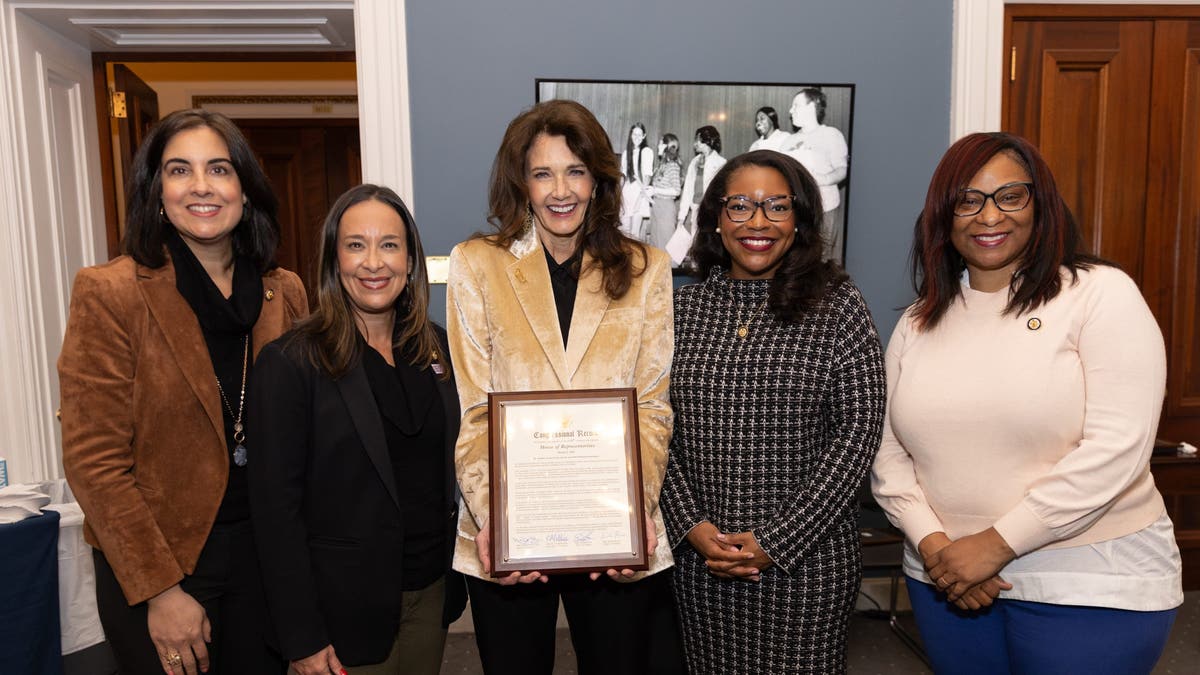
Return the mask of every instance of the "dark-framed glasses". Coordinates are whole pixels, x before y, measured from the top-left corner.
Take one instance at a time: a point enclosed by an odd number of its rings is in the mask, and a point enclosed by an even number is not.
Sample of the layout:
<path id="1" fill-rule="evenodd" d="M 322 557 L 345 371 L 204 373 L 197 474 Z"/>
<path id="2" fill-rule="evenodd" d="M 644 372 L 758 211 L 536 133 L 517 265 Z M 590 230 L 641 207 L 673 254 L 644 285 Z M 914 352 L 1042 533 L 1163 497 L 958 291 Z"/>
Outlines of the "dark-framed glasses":
<path id="1" fill-rule="evenodd" d="M 757 209 L 761 207 L 766 218 L 773 222 L 780 222 L 785 221 L 791 217 L 793 212 L 794 195 L 781 195 L 758 201 L 739 195 L 726 197 L 719 200 L 724 206 L 725 212 L 730 221 L 737 223 L 749 221 L 753 216 Z"/>
<path id="2" fill-rule="evenodd" d="M 964 188 L 959 191 L 954 207 L 954 214 L 959 217 L 974 216 L 982 211 L 988 199 L 992 200 L 996 207 L 1003 212 L 1012 212 L 1019 211 L 1027 207 L 1032 197 L 1032 182 L 1014 182 L 1002 186 L 991 193 L 987 193 L 971 188 Z"/>

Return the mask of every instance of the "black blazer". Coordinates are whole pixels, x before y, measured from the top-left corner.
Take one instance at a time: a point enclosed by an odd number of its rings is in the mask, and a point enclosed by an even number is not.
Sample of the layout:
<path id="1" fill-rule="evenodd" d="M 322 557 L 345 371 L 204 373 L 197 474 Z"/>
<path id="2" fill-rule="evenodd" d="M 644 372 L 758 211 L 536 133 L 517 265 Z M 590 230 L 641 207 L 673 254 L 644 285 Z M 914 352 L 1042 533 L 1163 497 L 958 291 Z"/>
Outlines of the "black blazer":
<path id="1" fill-rule="evenodd" d="M 307 361 L 304 336 L 291 332 L 265 347 L 256 360 L 247 413 L 248 475 L 252 516 L 268 604 L 281 654 L 290 661 L 305 658 L 332 644 L 344 665 L 381 663 L 388 656 L 399 627 L 404 529 L 383 424 L 361 360 L 336 381 Z M 454 380 L 437 380 L 445 414 L 445 501 L 447 594 L 443 620 L 446 626 L 462 613 L 466 597 L 462 577 L 450 570 L 458 511 L 453 455 L 459 426 L 459 405 Z M 438 338 L 445 346 L 445 332 L 438 326 Z"/>

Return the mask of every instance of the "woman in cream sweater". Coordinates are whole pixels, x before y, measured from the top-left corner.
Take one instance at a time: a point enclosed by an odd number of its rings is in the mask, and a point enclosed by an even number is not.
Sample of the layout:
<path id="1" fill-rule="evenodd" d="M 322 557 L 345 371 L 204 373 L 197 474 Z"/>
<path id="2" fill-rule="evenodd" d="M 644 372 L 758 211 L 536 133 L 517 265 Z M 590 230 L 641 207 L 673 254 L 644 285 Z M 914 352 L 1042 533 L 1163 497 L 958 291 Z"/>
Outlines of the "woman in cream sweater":
<path id="1" fill-rule="evenodd" d="M 1042 157 L 1028 141 L 1002 132 L 970 135 L 952 145 L 936 170 L 916 230 L 912 256 L 918 295 L 892 336 L 886 355 L 889 401 L 882 445 L 873 468 L 874 494 L 908 541 L 905 562 L 910 597 L 936 673 L 1149 672 L 1161 652 L 1182 596 L 1180 562 L 1171 524 L 1148 468 L 1165 385 L 1165 354 L 1160 330 L 1134 282 L 1111 264 L 1083 252 L 1079 232 Z"/>

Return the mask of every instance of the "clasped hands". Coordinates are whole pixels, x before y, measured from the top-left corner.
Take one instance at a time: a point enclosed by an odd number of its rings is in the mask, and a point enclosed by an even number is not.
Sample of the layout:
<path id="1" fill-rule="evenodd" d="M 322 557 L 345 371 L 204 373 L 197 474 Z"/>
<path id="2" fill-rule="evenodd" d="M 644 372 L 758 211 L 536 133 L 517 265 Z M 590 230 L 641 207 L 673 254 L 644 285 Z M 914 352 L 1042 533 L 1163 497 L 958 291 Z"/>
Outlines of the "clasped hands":
<path id="1" fill-rule="evenodd" d="M 706 519 L 694 527 L 686 536 L 688 541 L 706 561 L 709 572 L 716 577 L 758 582 L 762 572 L 774 563 L 761 547 L 752 531 L 736 533 L 723 533 L 713 524 Z"/>
<path id="2" fill-rule="evenodd" d="M 953 541 L 943 532 L 935 532 L 922 539 L 917 548 L 930 578 L 940 591 L 946 593 L 947 599 L 961 609 L 973 611 L 990 606 L 1002 590 L 1009 590 L 1013 587 L 997 574 L 1007 563 L 1016 557 L 1014 552 L 993 527 L 983 531 Z"/>
<path id="3" fill-rule="evenodd" d="M 475 539 L 478 557 L 484 573 L 490 574 L 492 567 L 490 545 L 490 535 L 489 520 L 485 519 Z M 498 583 L 502 585 L 513 585 L 519 583 L 531 583 L 537 581 L 545 583 L 549 581 L 549 577 L 539 571 L 531 571 L 524 574 L 513 572 L 507 576 L 497 578 Z M 651 517 L 646 513 L 645 520 L 646 554 L 648 559 L 655 551 L 658 543 L 657 530 Z M 630 579 L 636 574 L 636 570 L 609 568 L 604 574 L 615 580 Z M 592 572 L 588 575 L 593 582 L 602 576 L 600 572 Z"/>

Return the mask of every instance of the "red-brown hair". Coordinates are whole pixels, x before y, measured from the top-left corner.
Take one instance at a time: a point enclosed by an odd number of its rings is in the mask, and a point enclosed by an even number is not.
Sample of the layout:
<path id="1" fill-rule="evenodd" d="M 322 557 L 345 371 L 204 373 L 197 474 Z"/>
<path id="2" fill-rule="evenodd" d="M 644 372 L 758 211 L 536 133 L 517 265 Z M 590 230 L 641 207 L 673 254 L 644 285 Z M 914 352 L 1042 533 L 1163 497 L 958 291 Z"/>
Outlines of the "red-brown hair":
<path id="1" fill-rule="evenodd" d="M 916 324 L 921 330 L 934 327 L 960 294 L 960 278 L 966 263 L 951 242 L 955 206 L 960 192 L 983 166 L 999 153 L 1005 153 L 1025 169 L 1032 183 L 1033 226 L 1031 236 L 1011 283 L 1011 295 L 1004 313 L 1024 313 L 1054 298 L 1062 288 L 1061 267 L 1066 266 L 1075 280 L 1079 269 L 1110 263 L 1083 251 L 1078 225 L 1060 194 L 1047 163 L 1034 145 L 1022 137 L 1004 132 L 970 134 L 955 142 L 946 152 L 933 173 L 922 212 L 915 223 L 911 259 L 913 282 L 917 295 L 913 310 Z"/>

